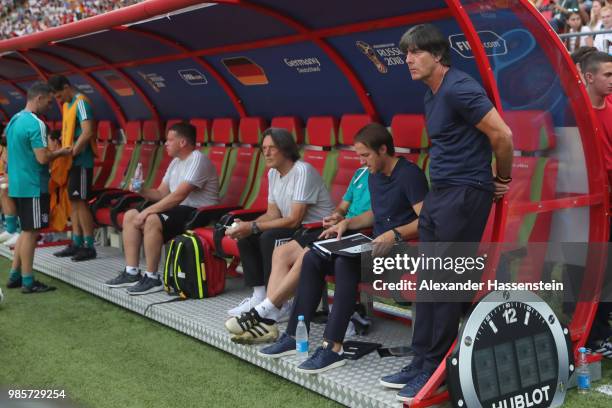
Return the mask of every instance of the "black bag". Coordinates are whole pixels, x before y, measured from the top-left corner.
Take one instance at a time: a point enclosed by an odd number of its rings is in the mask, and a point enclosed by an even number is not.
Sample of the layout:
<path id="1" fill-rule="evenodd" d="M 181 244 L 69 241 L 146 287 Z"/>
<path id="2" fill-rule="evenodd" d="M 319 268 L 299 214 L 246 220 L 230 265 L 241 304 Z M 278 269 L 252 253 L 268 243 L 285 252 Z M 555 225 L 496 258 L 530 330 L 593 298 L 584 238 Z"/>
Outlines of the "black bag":
<path id="1" fill-rule="evenodd" d="M 198 299 L 215 296 L 223 291 L 225 283 L 225 274 L 227 266 L 225 260 L 215 257 L 210 250 L 208 243 L 192 232 L 188 231 L 176 237 L 170 241 L 165 263 L 163 281 L 165 290 L 169 293 L 176 293 L 182 298 Z"/>

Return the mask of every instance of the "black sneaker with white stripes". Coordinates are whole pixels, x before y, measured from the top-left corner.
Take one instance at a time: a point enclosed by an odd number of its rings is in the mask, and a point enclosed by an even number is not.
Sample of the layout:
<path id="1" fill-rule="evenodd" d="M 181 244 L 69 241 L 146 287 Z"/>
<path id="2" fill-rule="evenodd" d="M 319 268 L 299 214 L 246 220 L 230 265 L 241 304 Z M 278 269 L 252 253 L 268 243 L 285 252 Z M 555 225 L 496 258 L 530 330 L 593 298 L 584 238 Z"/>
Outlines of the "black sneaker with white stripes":
<path id="1" fill-rule="evenodd" d="M 247 312 L 243 312 L 240 317 L 233 317 L 229 319 L 225 322 L 225 327 L 231 334 L 240 335 L 251 328 L 256 325 L 261 321 L 267 319 L 262 319 L 259 315 L 255 308 L 253 308 Z M 270 321 L 270 324 L 274 323 L 274 321 Z"/>
<path id="2" fill-rule="evenodd" d="M 232 333 L 231 341 L 240 344 L 254 344 L 274 342 L 278 337 L 278 327 L 275 321 L 273 320 L 260 317 L 254 308 L 247 312 L 242 314 L 240 318 L 231 317 L 225 324 L 226 328 Z"/>
<path id="3" fill-rule="evenodd" d="M 127 291 L 129 295 L 143 295 L 158 292 L 163 290 L 162 281 L 158 278 L 150 278 L 145 274 L 137 284 L 128 288 Z"/>

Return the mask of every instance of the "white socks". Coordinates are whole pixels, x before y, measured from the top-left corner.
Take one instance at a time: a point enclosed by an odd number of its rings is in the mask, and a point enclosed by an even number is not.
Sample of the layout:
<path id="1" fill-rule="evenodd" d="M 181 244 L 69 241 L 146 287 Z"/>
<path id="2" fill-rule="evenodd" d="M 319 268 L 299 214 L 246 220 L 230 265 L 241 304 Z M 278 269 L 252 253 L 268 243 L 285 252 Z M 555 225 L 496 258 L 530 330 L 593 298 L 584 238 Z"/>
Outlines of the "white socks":
<path id="1" fill-rule="evenodd" d="M 253 297 L 258 303 L 262 301 L 266 298 L 266 290 L 265 286 L 257 286 L 253 287 Z"/>
<path id="2" fill-rule="evenodd" d="M 137 267 L 130 266 L 126 266 L 125 271 L 130 275 L 137 275 L 139 271 Z"/>
<path id="3" fill-rule="evenodd" d="M 152 279 L 159 280 L 159 276 L 157 272 L 148 272 L 148 271 L 144 273 L 148 278 Z"/>
<path id="4" fill-rule="evenodd" d="M 270 319 L 276 321 L 279 319 L 280 313 L 280 309 L 275 306 L 267 297 L 263 302 L 259 303 L 255 308 L 260 317 Z"/>

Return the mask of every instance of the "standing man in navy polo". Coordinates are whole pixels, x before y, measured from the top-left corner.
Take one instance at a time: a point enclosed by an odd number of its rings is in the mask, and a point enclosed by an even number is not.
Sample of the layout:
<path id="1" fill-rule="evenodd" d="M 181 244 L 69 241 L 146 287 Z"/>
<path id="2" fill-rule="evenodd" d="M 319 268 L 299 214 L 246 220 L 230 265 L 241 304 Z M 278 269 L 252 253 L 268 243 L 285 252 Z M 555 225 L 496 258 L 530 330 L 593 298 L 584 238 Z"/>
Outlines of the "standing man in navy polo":
<path id="1" fill-rule="evenodd" d="M 413 26 L 401 37 L 400 48 L 407 55 L 406 60 L 412 79 L 422 81 L 429 87 L 424 98 L 426 123 L 432 146 L 430 150 L 430 174 L 431 190 L 424 201 L 419 220 L 419 238 L 421 242 L 480 242 L 493 201 L 503 196 L 508 190 L 511 179 L 513 148 L 511 131 L 504 122 L 481 86 L 467 74 L 450 66 L 450 52 L 447 39 L 431 24 Z M 426 383 L 442 360 L 457 335 L 462 309 L 461 305 L 447 302 L 417 302 L 412 345 L 415 355 L 413 361 L 399 373 L 381 378 L 382 385 L 403 389 L 398 394 L 398 399 L 409 402 Z M 496 177 L 492 175 L 491 160 L 493 152 L 496 159 Z"/>

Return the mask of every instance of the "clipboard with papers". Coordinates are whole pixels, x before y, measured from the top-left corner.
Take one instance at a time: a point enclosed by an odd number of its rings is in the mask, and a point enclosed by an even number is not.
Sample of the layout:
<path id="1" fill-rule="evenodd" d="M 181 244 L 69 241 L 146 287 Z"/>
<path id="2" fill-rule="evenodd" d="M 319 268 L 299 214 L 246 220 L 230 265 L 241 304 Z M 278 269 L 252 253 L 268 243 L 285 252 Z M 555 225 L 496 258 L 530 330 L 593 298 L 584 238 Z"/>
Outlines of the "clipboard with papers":
<path id="1" fill-rule="evenodd" d="M 344 236 L 340 239 L 334 238 L 313 242 L 311 245 L 313 249 L 326 258 L 331 258 L 334 256 L 342 256 L 357 257 L 364 253 L 372 251 L 372 238 L 359 232 L 348 236 Z"/>

